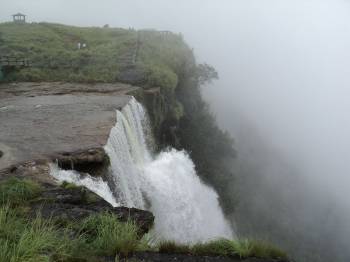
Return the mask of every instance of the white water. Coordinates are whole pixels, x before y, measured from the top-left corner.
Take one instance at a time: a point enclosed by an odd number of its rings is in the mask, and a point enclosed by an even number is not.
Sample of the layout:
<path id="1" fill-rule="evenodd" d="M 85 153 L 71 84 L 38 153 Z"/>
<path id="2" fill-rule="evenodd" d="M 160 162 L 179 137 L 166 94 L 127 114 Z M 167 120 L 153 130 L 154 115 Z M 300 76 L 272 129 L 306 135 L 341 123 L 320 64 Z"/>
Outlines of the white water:
<path id="1" fill-rule="evenodd" d="M 172 149 L 161 153 L 156 157 L 152 157 L 148 149 L 144 130 L 149 128 L 146 115 L 141 105 L 133 98 L 121 111 L 117 111 L 117 123 L 112 129 L 105 149 L 110 158 L 111 165 L 109 173 L 115 184 L 114 199 L 111 192 L 106 183 L 94 180 L 90 177 L 85 177 L 85 183 L 78 178 L 74 179 L 67 171 L 62 171 L 54 176 L 75 183 L 82 183 L 111 203 L 150 210 L 155 216 L 155 222 L 154 233 L 158 238 L 185 243 L 204 241 L 221 237 L 232 238 L 233 233 L 220 208 L 217 195 L 215 191 L 201 182 L 195 171 L 194 164 L 185 152 Z M 77 174 L 72 175 L 77 178 Z"/>
<path id="2" fill-rule="evenodd" d="M 103 181 L 99 176 L 99 178 L 91 177 L 90 175 L 86 174 L 83 176 L 77 172 L 72 170 L 65 170 L 59 169 L 57 165 L 51 165 L 50 170 L 50 174 L 54 177 L 61 182 L 65 181 L 74 184 L 78 186 L 83 186 L 87 188 L 98 195 L 102 197 L 114 207 L 118 206 L 118 205 L 107 183 Z"/>

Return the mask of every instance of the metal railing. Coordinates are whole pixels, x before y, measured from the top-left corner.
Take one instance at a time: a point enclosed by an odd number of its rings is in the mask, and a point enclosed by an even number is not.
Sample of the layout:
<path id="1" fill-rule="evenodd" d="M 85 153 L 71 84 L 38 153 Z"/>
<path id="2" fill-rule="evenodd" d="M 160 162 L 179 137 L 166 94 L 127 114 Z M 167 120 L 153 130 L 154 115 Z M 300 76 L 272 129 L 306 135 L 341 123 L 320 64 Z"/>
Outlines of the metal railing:
<path id="1" fill-rule="evenodd" d="M 27 67 L 31 66 L 31 62 L 28 59 L 24 58 L 17 57 L 11 56 L 0 56 L 0 66 L 8 66 L 23 67 Z"/>

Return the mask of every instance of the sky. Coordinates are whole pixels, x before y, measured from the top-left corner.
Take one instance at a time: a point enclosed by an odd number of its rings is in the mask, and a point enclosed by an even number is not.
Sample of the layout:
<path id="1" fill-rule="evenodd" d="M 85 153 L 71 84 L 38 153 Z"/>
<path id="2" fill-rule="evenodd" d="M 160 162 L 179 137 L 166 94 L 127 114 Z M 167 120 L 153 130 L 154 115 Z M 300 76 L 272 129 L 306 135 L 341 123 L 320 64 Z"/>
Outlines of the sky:
<path id="1" fill-rule="evenodd" d="M 331 193 L 341 207 L 343 212 L 350 209 L 348 197 L 350 162 L 350 3 L 346 0 L 138 0 L 89 0 L 0 0 L 0 22 L 10 21 L 12 14 L 19 12 L 25 13 L 29 21 L 39 22 L 43 21 L 82 26 L 102 26 L 106 24 L 115 27 L 151 28 L 181 32 L 186 40 L 194 49 L 198 61 L 212 64 L 219 72 L 220 80 L 203 89 L 203 94 L 212 107 L 222 127 L 226 129 L 235 137 L 239 152 L 245 150 L 243 141 L 248 141 L 245 123 L 249 122 L 264 141 L 278 154 L 283 155 L 301 171 L 305 184 L 310 184 L 310 188 Z"/>

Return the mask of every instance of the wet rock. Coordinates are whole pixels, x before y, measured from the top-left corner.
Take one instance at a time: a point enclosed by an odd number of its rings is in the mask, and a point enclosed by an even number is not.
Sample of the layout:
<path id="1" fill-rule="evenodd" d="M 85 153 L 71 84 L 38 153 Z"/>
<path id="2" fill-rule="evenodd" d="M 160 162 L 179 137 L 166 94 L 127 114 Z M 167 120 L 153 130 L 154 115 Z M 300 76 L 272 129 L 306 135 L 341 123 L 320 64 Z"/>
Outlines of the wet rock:
<path id="1" fill-rule="evenodd" d="M 133 208 L 119 207 L 113 207 L 103 199 L 94 193 L 83 187 L 77 187 L 69 184 L 66 189 L 62 186 L 55 186 L 48 184 L 46 184 L 40 197 L 35 201 L 30 204 L 30 210 L 29 215 L 34 218 L 39 212 L 43 218 L 50 218 L 62 223 L 69 221 L 79 221 L 91 215 L 106 212 L 114 214 L 120 221 L 125 222 L 128 220 L 134 221 L 140 227 L 140 234 L 147 233 L 153 225 L 154 221 L 154 217 L 152 213 L 146 211 Z"/>
<path id="2" fill-rule="evenodd" d="M 154 216 L 150 212 L 133 208 L 121 207 L 113 207 L 106 201 L 98 195 L 83 187 L 79 187 L 72 184 L 67 184 L 59 185 L 55 179 L 50 174 L 49 162 L 46 160 L 36 160 L 12 166 L 0 171 L 0 182 L 13 177 L 20 179 L 30 179 L 38 183 L 42 189 L 40 195 L 35 199 L 29 202 L 27 210 L 28 216 L 35 218 L 39 212 L 42 217 L 54 219 L 56 221 L 63 224 L 68 221 L 79 221 L 91 215 L 103 212 L 108 212 L 114 214 L 120 221 L 124 222 L 130 219 L 134 221 L 140 227 L 140 234 L 147 233 L 153 225 L 154 221 Z"/>
<path id="3" fill-rule="evenodd" d="M 60 168 L 67 170 L 75 170 L 79 172 L 88 173 L 93 176 L 103 176 L 107 172 L 109 164 L 109 158 L 103 148 L 92 148 L 92 149 L 76 151 L 77 152 L 65 152 L 56 154 L 51 157 L 53 161 L 57 163 Z"/>

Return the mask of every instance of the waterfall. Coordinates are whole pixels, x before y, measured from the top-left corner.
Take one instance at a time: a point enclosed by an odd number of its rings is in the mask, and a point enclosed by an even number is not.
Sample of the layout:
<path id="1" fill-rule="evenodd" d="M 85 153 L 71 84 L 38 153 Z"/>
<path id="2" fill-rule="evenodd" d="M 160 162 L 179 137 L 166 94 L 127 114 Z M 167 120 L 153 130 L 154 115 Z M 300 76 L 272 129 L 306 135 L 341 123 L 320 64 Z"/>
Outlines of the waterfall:
<path id="1" fill-rule="evenodd" d="M 105 150 L 109 156 L 111 164 L 108 173 L 109 179 L 113 181 L 113 198 L 111 190 L 107 187 L 105 182 L 93 180 L 88 175 L 83 182 L 78 179 L 78 184 L 83 184 L 113 204 L 150 210 L 155 216 L 154 234 L 161 239 L 172 240 L 182 243 L 190 243 L 209 240 L 221 237 L 232 238 L 233 233 L 220 208 L 217 195 L 215 191 L 201 182 L 195 171 L 194 164 L 186 152 L 173 149 L 162 152 L 156 156 L 151 155 L 145 134 L 149 131 L 147 116 L 141 104 L 133 98 L 121 111 L 116 112 L 117 122 L 111 131 Z M 54 177 L 66 176 L 69 180 L 74 182 L 71 175 L 59 174 Z M 97 185 L 99 189 L 92 188 Z"/>
<path id="2" fill-rule="evenodd" d="M 73 170 L 65 170 L 59 169 L 57 165 L 50 165 L 50 174 L 54 177 L 59 181 L 63 182 L 64 181 L 74 184 L 78 186 L 83 186 L 87 188 L 98 195 L 102 197 L 114 207 L 119 206 L 115 199 L 107 183 L 103 181 L 100 177 L 96 178 L 86 174 L 82 176 L 77 172 Z"/>

